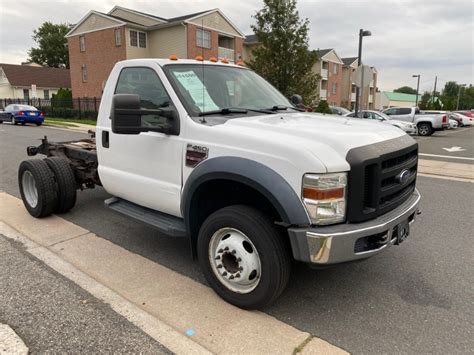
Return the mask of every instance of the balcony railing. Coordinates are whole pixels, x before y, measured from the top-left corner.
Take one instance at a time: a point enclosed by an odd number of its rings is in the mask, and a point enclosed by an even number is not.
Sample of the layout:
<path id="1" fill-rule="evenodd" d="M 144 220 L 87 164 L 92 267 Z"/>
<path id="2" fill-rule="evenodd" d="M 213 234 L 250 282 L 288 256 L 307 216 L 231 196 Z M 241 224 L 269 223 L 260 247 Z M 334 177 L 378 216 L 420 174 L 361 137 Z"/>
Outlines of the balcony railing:
<path id="1" fill-rule="evenodd" d="M 323 78 L 327 78 L 328 76 L 328 70 L 326 69 L 321 69 L 321 77 Z"/>
<path id="2" fill-rule="evenodd" d="M 320 99 L 326 99 L 327 97 L 327 90 L 325 89 L 321 89 L 320 92 Z"/>
<path id="3" fill-rule="evenodd" d="M 356 98 L 356 93 L 351 93 L 351 101 L 354 102 L 355 102 Z"/>
<path id="4" fill-rule="evenodd" d="M 373 101 L 373 95 L 369 95 L 369 103 L 372 103 Z"/>
<path id="5" fill-rule="evenodd" d="M 219 47 L 218 48 L 218 55 L 219 59 L 226 58 L 230 61 L 234 61 L 234 50 L 229 48 Z"/>

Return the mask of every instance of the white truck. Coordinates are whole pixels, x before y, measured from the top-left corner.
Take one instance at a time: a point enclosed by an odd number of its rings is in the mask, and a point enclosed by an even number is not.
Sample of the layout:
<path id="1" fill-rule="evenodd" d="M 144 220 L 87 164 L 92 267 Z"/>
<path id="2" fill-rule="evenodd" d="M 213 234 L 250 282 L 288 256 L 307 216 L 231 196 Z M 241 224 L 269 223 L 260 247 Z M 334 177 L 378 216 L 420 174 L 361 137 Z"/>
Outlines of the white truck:
<path id="1" fill-rule="evenodd" d="M 416 124 L 419 136 L 431 136 L 435 131 L 447 129 L 449 128 L 449 118 L 445 112 L 435 112 L 421 111 L 416 107 L 396 107 L 392 108 L 388 108 L 383 111 L 382 112 L 394 119 L 409 122 Z"/>
<path id="2" fill-rule="evenodd" d="M 48 158 L 25 160 L 20 164 L 18 178 L 22 199 L 29 213 L 38 218 L 70 210 L 75 204 L 76 190 L 101 186 L 113 196 L 104 202 L 108 208 L 155 227 L 163 234 L 189 239 L 192 253 L 196 256 L 210 286 L 226 301 L 246 309 L 260 308 L 276 299 L 289 281 L 292 259 L 320 267 L 368 258 L 404 241 L 419 210 L 420 195 L 416 188 L 418 146 L 414 140 L 396 127 L 344 117 L 336 118 L 300 111 L 264 79 L 245 67 L 214 61 L 151 59 L 119 61 L 112 71 L 103 92 L 95 135 L 88 139 L 69 142 L 49 142 L 45 136 L 41 145 L 27 147 L 27 155 L 43 154 Z"/>

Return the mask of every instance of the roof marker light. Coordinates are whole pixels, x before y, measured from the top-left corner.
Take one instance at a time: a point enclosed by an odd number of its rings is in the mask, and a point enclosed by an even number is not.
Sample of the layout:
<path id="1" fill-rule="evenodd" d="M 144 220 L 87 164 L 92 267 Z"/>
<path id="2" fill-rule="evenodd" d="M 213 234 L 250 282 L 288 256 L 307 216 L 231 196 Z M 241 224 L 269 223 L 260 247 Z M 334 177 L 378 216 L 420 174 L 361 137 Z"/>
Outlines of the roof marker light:
<path id="1" fill-rule="evenodd" d="M 195 57 L 195 60 L 200 61 L 204 61 L 204 60 L 203 56 L 199 55 Z"/>
<path id="2" fill-rule="evenodd" d="M 172 54 L 169 56 L 169 60 L 174 60 L 174 61 L 178 60 L 178 58 L 176 54 Z"/>
<path id="3" fill-rule="evenodd" d="M 209 61 L 212 62 L 217 62 L 218 61 L 216 57 L 213 56 L 209 58 Z"/>

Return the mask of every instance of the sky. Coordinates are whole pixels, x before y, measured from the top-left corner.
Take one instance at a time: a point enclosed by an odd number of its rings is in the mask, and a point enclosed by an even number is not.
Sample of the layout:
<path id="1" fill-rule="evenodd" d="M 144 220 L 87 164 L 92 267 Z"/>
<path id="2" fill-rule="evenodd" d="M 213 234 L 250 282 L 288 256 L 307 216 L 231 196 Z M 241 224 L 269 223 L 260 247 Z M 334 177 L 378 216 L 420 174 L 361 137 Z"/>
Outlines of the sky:
<path id="1" fill-rule="evenodd" d="M 446 81 L 453 80 L 461 84 L 474 84 L 474 0 L 374 0 L 370 1 L 348 0 L 298 0 L 299 15 L 310 20 L 309 44 L 311 49 L 334 48 L 340 57 L 357 56 L 359 28 L 371 30 L 373 36 L 364 38 L 362 58 L 364 63 L 376 67 L 378 71 L 378 86 L 382 91 L 391 90 L 406 85 L 416 88 L 416 78 L 412 78 L 412 74 L 421 74 L 420 91 L 433 90 L 435 76 L 438 76 L 438 88 L 443 87 Z M 112 0 L 46 1 L 0 0 L 0 62 L 18 64 L 27 59 L 27 51 L 35 45 L 31 37 L 33 30 L 46 21 L 75 24 L 91 9 L 107 13 L 115 4 L 163 17 L 172 17 L 219 7 L 244 34 L 251 34 L 252 15 L 263 6 L 263 0 L 156 0 L 152 1 Z"/>

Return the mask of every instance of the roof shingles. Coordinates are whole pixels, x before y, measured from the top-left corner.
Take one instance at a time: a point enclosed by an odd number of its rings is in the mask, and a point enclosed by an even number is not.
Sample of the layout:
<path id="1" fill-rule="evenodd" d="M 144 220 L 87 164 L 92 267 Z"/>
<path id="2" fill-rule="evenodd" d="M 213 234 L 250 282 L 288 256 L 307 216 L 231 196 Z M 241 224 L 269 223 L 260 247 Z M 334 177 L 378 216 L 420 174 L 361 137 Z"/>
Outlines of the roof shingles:
<path id="1" fill-rule="evenodd" d="M 0 68 L 2 68 L 9 82 L 13 86 L 19 86 L 28 87 L 34 84 L 38 87 L 45 88 L 71 88 L 69 69 L 42 67 L 36 67 L 24 65 L 17 65 L 0 63 Z"/>

